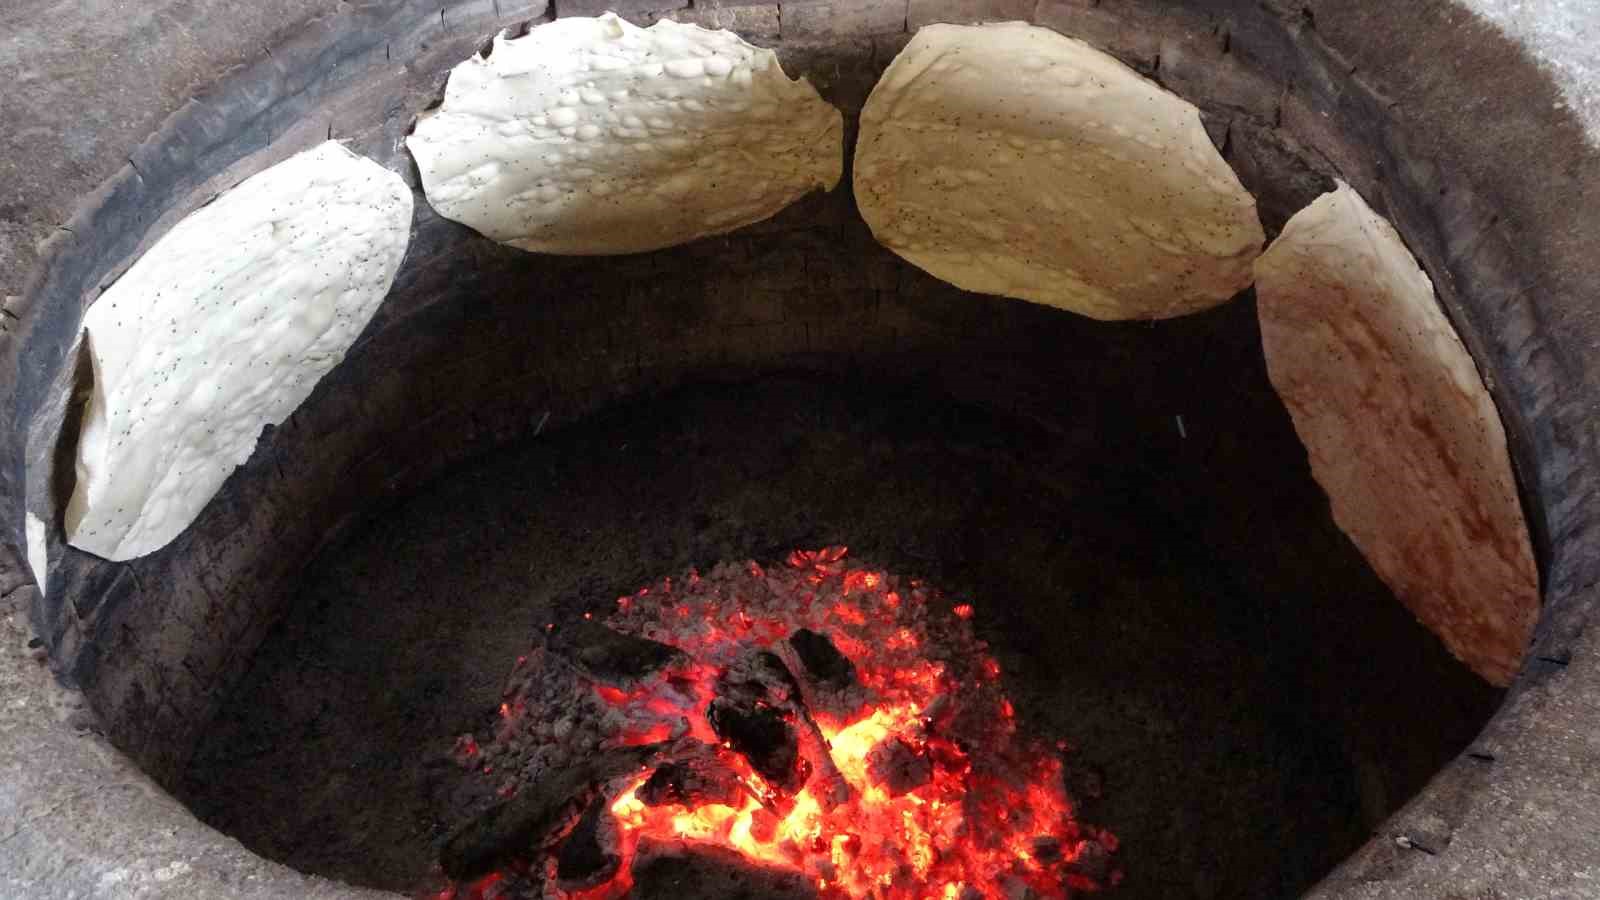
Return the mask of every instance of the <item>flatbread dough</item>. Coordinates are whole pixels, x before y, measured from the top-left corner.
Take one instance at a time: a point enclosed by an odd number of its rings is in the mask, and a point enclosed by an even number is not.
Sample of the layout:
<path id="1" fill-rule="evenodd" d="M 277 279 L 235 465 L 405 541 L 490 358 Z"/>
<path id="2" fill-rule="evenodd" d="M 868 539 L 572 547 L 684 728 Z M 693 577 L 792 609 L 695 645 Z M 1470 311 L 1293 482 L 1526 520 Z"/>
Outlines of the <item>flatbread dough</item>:
<path id="1" fill-rule="evenodd" d="M 1269 373 L 1308 451 L 1313 474 L 1329 495 L 1334 517 L 1401 601 L 1464 662 L 1493 684 L 1508 685 L 1520 666 L 1539 610 L 1537 573 L 1511 467 L 1503 425 L 1476 367 L 1434 297 L 1433 286 L 1391 225 L 1376 214 L 1353 189 L 1343 183 L 1294 217 L 1256 265 L 1261 330 Z"/>
<path id="2" fill-rule="evenodd" d="M 66 514 L 66 535 L 73 546 L 115 561 L 138 557 L 163 547 L 190 524 L 236 466 L 248 459 L 264 425 L 280 423 L 308 396 L 320 378 L 340 361 L 390 289 L 409 240 L 413 196 L 399 176 L 331 141 L 264 170 L 182 220 L 129 269 L 86 313 L 84 351 L 89 353 L 95 379 L 78 446 L 77 483 Z"/>
<path id="3" fill-rule="evenodd" d="M 40 595 L 44 597 L 47 583 L 48 551 L 47 535 L 45 523 L 31 511 L 25 511 L 25 534 L 27 561 Z"/>
<path id="4" fill-rule="evenodd" d="M 441 214 L 503 243 L 535 252 L 576 255 L 617 254 L 658 249 L 725 232 L 769 217 L 814 188 L 833 189 L 842 173 L 842 117 L 806 80 L 790 81 L 771 50 L 756 48 L 730 32 L 663 20 L 644 30 L 609 13 L 597 18 L 573 17 L 538 26 L 521 38 L 495 37 L 489 56 L 473 56 L 452 71 L 441 107 L 422 116 L 406 144 L 417 161 L 429 204 Z"/>
<path id="5" fill-rule="evenodd" d="M 1265 241 L 1252 198 L 1210 142 L 1196 108 L 1087 44 L 1040 27 L 1013 22 L 974 26 L 924 26 L 890 65 L 863 109 L 853 182 L 860 210 L 879 242 L 928 272 L 965 290 L 1020 298 L 1107 320 L 1168 318 L 1224 303 L 1251 283 L 1251 264 Z"/>

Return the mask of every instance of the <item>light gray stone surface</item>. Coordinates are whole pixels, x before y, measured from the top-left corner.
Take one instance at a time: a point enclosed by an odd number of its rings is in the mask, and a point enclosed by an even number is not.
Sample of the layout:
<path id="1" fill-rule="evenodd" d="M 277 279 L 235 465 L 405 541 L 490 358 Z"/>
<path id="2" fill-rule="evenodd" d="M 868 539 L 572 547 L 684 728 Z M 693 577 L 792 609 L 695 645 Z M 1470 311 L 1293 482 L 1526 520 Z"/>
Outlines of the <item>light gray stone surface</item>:
<path id="1" fill-rule="evenodd" d="M 1477 12 L 1530 50 L 1534 57 L 1548 68 L 1562 88 L 1573 111 L 1583 120 L 1591 134 L 1600 135 L 1600 4 L 1592 0 L 1463 0 L 1464 4 Z"/>
<path id="2" fill-rule="evenodd" d="M 239 898 L 243 900 L 328 900 L 332 898 L 375 898 L 387 895 L 302 876 L 250 853 L 235 841 L 196 825 L 191 815 L 95 733 L 77 694 L 57 688 L 44 670 L 23 651 L 28 632 L 14 605 L 34 588 L 13 586 L 8 598 L 0 603 L 0 898 L 11 900 L 90 898 Z"/>

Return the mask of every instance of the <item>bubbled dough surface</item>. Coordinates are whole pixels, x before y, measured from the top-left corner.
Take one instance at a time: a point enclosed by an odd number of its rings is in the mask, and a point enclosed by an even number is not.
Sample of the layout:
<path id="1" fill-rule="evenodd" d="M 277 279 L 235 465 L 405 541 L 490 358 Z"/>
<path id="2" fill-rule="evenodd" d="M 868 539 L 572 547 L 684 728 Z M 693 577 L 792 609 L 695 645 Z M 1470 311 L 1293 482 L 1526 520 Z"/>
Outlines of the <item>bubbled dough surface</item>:
<path id="1" fill-rule="evenodd" d="M 671 246 L 766 219 L 813 188 L 833 189 L 842 172 L 842 116 L 804 80 L 792 81 L 783 73 L 774 53 L 748 44 L 730 32 L 663 20 L 644 30 L 609 14 L 596 18 L 568 18 L 537 27 L 519 39 L 496 36 L 489 57 L 474 56 L 453 69 L 441 107 L 421 119 L 406 144 L 418 163 L 428 201 L 439 213 L 501 242 L 531 251 L 573 255 L 629 253 Z"/>
<path id="2" fill-rule="evenodd" d="M 1082 42 L 1022 22 L 974 26 L 933 25 L 921 29 L 890 66 L 864 106 L 853 180 L 858 205 L 878 240 L 915 265 L 965 290 L 1028 299 L 1100 319 L 1156 319 L 1194 312 L 1226 301 L 1251 283 L 1251 265 L 1264 239 L 1253 201 L 1207 137 L 1197 108 Z"/>
<path id="3" fill-rule="evenodd" d="M 412 196 L 399 176 L 331 141 L 262 171 L 182 220 L 131 267 L 84 315 L 85 347 L 93 365 L 94 385 L 78 446 L 77 483 L 66 513 L 67 538 L 72 545 L 114 561 L 138 557 L 163 547 L 190 524 L 236 466 L 248 459 L 264 425 L 280 423 L 308 396 L 320 378 L 337 364 L 383 301 L 409 243 Z"/>
<path id="4" fill-rule="evenodd" d="M 1508 685 L 1519 667 L 1539 610 L 1537 574 L 1499 415 L 1469 354 L 1436 301 L 1431 283 L 1393 228 L 1343 183 L 1294 217 L 1256 265 L 1260 323 L 1269 373 L 1308 452 L 1313 473 L 1330 497 L 1334 517 L 1401 601 L 1464 662 L 1496 685 Z"/>

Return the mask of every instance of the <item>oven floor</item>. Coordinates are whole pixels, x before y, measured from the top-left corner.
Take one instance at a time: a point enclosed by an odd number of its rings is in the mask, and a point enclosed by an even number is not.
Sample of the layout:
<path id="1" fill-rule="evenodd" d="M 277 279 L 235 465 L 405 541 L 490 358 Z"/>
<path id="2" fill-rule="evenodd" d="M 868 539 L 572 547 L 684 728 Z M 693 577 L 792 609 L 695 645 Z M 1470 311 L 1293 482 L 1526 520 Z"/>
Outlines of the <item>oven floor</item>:
<path id="1" fill-rule="evenodd" d="M 306 871 L 410 893 L 437 882 L 436 845 L 450 825 L 451 800 L 477 788 L 445 758 L 453 740 L 491 717 L 508 667 L 544 623 L 608 604 L 656 577 L 729 559 L 778 560 L 792 548 L 846 543 L 855 557 L 929 581 L 978 607 L 977 623 L 1005 669 L 1024 729 L 1072 744 L 1074 766 L 1101 775 L 1105 792 L 1081 816 L 1118 834 L 1126 880 L 1112 898 L 1281 898 L 1302 892 L 1359 844 L 1475 734 L 1499 700 L 1403 611 L 1332 524 L 1293 434 L 1246 341 L 1194 362 L 1191 374 L 1086 407 L 1080 423 L 1054 433 L 880 378 L 802 375 L 685 387 L 524 443 L 455 471 L 372 521 L 310 565 L 304 585 L 198 749 L 179 791 L 202 818 L 260 853 Z M 1235 392 L 1224 409 L 1190 402 L 1196 378 Z M 1172 413 L 1187 412 L 1182 436 Z"/>

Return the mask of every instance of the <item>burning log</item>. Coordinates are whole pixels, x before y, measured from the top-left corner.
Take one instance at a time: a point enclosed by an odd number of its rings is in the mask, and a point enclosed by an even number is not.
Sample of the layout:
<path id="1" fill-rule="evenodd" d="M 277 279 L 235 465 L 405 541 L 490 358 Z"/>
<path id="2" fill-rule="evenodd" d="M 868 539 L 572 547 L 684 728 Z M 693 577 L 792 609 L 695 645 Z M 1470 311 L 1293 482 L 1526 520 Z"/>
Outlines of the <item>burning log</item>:
<path id="1" fill-rule="evenodd" d="M 453 833 L 441 848 L 441 865 L 445 874 L 455 881 L 469 881 L 488 873 L 504 863 L 553 845 L 571 832 L 611 781 L 635 771 L 660 748 L 654 746 L 617 749 L 601 753 L 582 763 L 558 770 L 489 808 Z"/>
<path id="2" fill-rule="evenodd" d="M 717 682 L 716 695 L 707 712 L 712 730 L 735 751 L 745 756 L 753 769 L 775 789 L 790 797 L 814 779 L 813 793 L 824 808 L 830 809 L 849 798 L 852 790 L 833 762 L 827 741 L 806 706 L 802 688 L 779 655 L 764 650 L 745 653 L 728 666 Z"/>
<path id="3" fill-rule="evenodd" d="M 738 702 L 760 702 L 777 707 L 791 707 L 801 701 L 799 684 L 779 656 L 769 651 L 755 650 L 741 655 L 722 672 L 717 684 L 718 698 Z"/>
<path id="4" fill-rule="evenodd" d="M 644 638 L 621 633 L 595 621 L 579 619 L 553 630 L 547 638 L 547 649 L 569 662 L 590 679 L 607 684 L 629 687 L 659 672 L 686 664 L 688 657 L 674 647 Z"/>
<path id="5" fill-rule="evenodd" d="M 800 752 L 798 734 L 781 710 L 760 702 L 743 703 L 733 700 L 720 698 L 712 702 L 708 715 L 713 731 L 734 751 L 744 756 L 754 770 L 774 788 L 788 795 L 796 794 L 809 779 L 811 768 Z"/>
<path id="6" fill-rule="evenodd" d="M 659 767 L 635 794 L 647 806 L 681 805 L 692 808 L 714 804 L 736 807 L 742 804 L 746 795 L 746 789 L 738 774 L 718 754 L 716 748 L 705 744 Z"/>
<path id="7" fill-rule="evenodd" d="M 806 628 L 796 629 L 786 640 L 775 645 L 774 651 L 796 677 L 805 708 L 811 716 L 824 715 L 835 721 L 846 722 L 855 720 L 859 713 L 869 707 L 873 693 L 860 685 L 854 664 L 840 652 L 828 635 Z"/>
<path id="8" fill-rule="evenodd" d="M 611 880 L 620 870 L 623 860 L 622 841 L 618 825 L 610 813 L 608 802 L 603 795 L 594 799 L 563 843 L 557 856 L 557 878 L 559 887 L 564 891 L 579 891 L 598 886 Z"/>
<path id="9" fill-rule="evenodd" d="M 799 735 L 793 720 L 800 694 L 798 686 L 778 656 L 766 651 L 756 651 L 740 657 L 718 679 L 715 696 L 708 709 L 708 720 L 715 734 L 733 750 L 746 758 L 753 769 L 775 789 L 789 796 L 797 793 L 811 776 L 811 765 L 801 752 Z"/>

